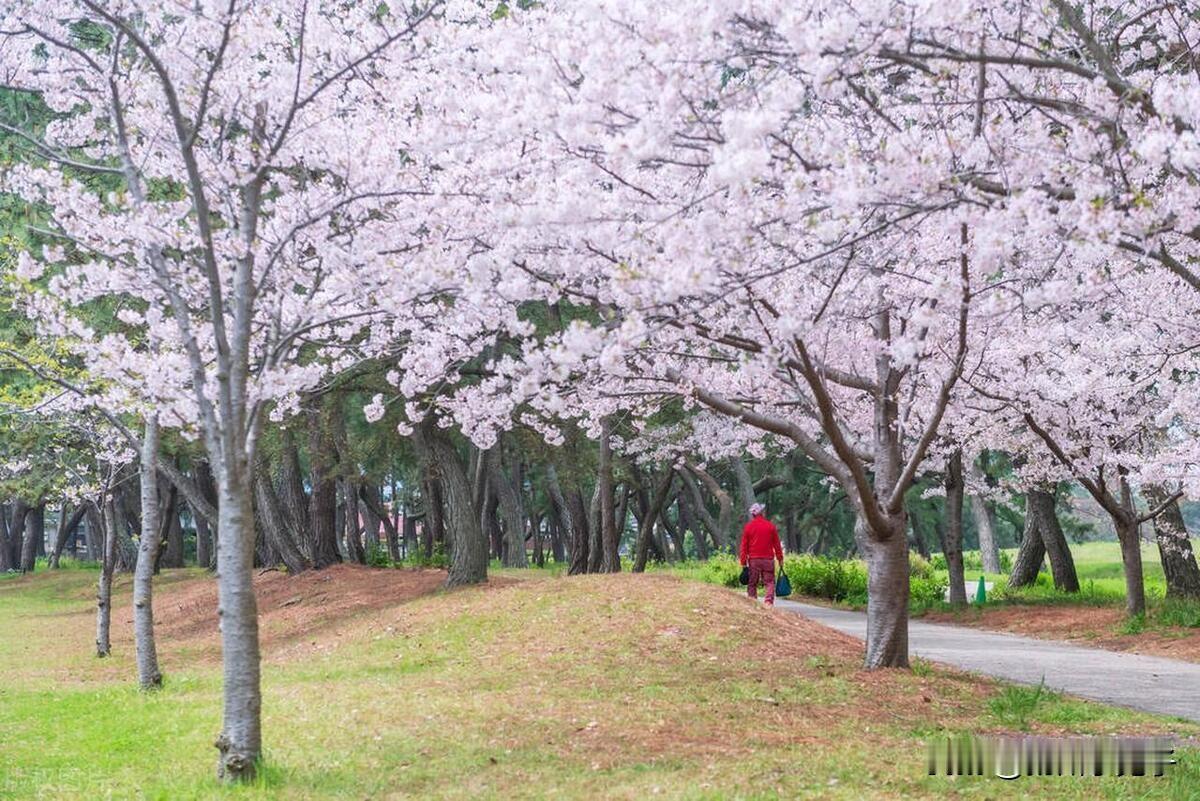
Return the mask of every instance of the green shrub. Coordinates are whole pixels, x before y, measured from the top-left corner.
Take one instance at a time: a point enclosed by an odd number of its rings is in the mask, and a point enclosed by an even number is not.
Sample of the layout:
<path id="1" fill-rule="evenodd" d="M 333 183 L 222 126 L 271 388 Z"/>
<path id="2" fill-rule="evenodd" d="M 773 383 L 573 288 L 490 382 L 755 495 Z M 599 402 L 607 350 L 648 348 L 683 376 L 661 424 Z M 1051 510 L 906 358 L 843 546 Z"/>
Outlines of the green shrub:
<path id="1" fill-rule="evenodd" d="M 1155 623 L 1162 625 L 1189 628 L 1200 628 L 1200 601 L 1193 599 L 1165 599 L 1151 611 Z"/>
<path id="2" fill-rule="evenodd" d="M 737 587 L 741 585 L 739 579 L 742 569 L 740 562 L 736 558 L 728 554 L 715 554 L 703 566 L 700 572 L 700 578 L 704 581 L 728 587 Z"/>
<path id="3" fill-rule="evenodd" d="M 806 555 L 787 555 L 784 566 L 795 593 L 855 604 L 866 603 L 867 587 L 867 575 L 865 567 L 861 562 Z"/>
<path id="4" fill-rule="evenodd" d="M 910 607 L 921 609 L 927 609 L 944 602 L 945 592 L 948 585 L 947 580 L 937 576 L 915 577 L 910 579 Z"/>
<path id="5" fill-rule="evenodd" d="M 365 553 L 365 564 L 372 567 L 388 567 L 392 566 L 392 561 L 385 547 L 377 543 L 369 545 Z"/>
<path id="6" fill-rule="evenodd" d="M 909 576 L 915 578 L 929 578 L 933 576 L 934 568 L 932 564 L 918 553 L 911 551 L 909 553 Z"/>
<path id="7" fill-rule="evenodd" d="M 981 555 L 979 551 L 967 551 L 963 552 L 964 571 L 979 572 L 983 570 Z M 1008 551 L 1000 550 L 999 557 L 1001 572 L 1008 573 L 1012 570 L 1013 557 Z M 930 562 L 932 569 L 944 571 L 948 569 L 946 558 L 942 552 L 931 556 Z"/>

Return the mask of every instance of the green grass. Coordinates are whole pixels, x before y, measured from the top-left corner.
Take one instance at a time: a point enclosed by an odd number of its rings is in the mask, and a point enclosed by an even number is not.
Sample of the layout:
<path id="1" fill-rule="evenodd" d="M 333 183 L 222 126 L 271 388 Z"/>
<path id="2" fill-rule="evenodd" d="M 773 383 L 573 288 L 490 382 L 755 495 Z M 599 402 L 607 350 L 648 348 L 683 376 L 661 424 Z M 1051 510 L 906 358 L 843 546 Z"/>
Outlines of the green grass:
<path id="1" fill-rule="evenodd" d="M 5 628 L 0 636 L 0 798 L 27 799 L 639 798 L 763 799 L 774 798 L 991 798 L 1014 791 L 996 780 L 948 780 L 923 776 L 925 739 L 947 733 L 1027 730 L 1038 733 L 1172 732 L 1194 738 L 1200 727 L 1045 694 L 1030 702 L 1023 693 L 919 661 L 912 672 L 861 673 L 856 648 L 816 643 L 798 618 L 765 612 L 711 586 L 659 576 L 533 578 L 490 589 L 443 592 L 341 620 L 314 620 L 314 633 L 267 647 L 264 671 L 266 760 L 260 780 L 252 787 L 223 788 L 212 777 L 220 718 L 220 665 L 191 655 L 202 652 L 194 638 L 160 642 L 167 681 L 161 692 L 142 694 L 133 689 L 127 577 L 118 579 L 112 659 L 91 657 L 93 573 L 61 570 L 7 582 L 0 589 Z M 1189 750 L 1170 779 L 1020 780 L 1019 791 L 1032 798 L 1180 798 L 1200 780 L 1200 755 Z M 212 578 L 191 569 L 160 577 L 159 619 L 169 620 L 175 595 Z"/>

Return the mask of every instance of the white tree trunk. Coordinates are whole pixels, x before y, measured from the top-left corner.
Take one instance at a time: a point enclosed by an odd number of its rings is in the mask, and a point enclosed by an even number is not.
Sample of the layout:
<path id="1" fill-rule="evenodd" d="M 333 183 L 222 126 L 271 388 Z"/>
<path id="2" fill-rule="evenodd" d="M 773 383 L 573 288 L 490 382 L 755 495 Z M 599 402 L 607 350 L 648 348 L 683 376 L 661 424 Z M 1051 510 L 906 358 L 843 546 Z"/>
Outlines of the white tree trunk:
<path id="1" fill-rule="evenodd" d="M 219 753 L 218 776 L 234 782 L 254 777 L 261 751 L 261 692 L 257 608 L 253 585 L 254 525 L 248 471 L 244 465 L 233 465 L 232 458 L 226 459 L 218 475 L 220 545 L 217 555 L 218 581 L 218 612 L 222 644 L 224 697 L 223 730 L 216 743 Z"/>
<path id="2" fill-rule="evenodd" d="M 161 687 L 162 677 L 158 663 L 154 633 L 152 593 L 153 575 L 160 547 L 157 464 L 159 438 L 157 418 L 151 415 L 145 422 L 141 453 L 140 476 L 141 528 L 138 557 L 135 569 L 133 591 L 135 647 L 139 686 L 145 690 Z"/>

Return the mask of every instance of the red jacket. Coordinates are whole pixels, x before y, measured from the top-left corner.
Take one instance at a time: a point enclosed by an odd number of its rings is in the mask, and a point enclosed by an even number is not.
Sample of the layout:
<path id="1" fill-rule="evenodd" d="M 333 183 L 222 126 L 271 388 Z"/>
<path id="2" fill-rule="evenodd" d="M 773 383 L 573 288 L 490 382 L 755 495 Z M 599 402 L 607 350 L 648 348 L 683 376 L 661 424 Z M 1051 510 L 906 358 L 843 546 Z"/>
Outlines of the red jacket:
<path id="1" fill-rule="evenodd" d="M 764 517 L 760 515 L 751 519 L 744 527 L 740 547 L 740 562 L 743 566 L 747 564 L 749 559 L 769 559 L 773 557 L 779 561 L 783 561 L 783 551 L 776 526 Z"/>

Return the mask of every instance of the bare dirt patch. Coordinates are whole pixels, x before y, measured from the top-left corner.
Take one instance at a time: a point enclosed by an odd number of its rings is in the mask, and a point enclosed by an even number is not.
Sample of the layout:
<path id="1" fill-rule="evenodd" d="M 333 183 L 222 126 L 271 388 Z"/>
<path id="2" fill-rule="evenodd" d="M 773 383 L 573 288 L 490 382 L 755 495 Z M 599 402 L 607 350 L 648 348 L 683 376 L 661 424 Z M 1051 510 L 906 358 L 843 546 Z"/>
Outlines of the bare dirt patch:
<path id="1" fill-rule="evenodd" d="M 1042 639 L 1060 640 L 1110 650 L 1159 656 L 1200 663 L 1200 629 L 1162 629 L 1150 628 L 1134 634 L 1121 631 L 1126 622 L 1124 610 L 1114 607 L 1028 605 L 1011 605 L 980 610 L 972 608 L 961 612 L 928 612 L 922 619 L 931 622 L 947 623 L 981 629 L 1012 633 Z"/>
<path id="2" fill-rule="evenodd" d="M 333 634 L 349 619 L 395 606 L 434 592 L 440 588 L 445 579 L 445 570 L 416 570 L 377 569 L 348 565 L 337 565 L 320 571 L 310 571 L 294 576 L 278 571 L 263 571 L 255 575 L 254 584 L 259 611 L 260 643 L 267 657 L 280 648 L 299 639 L 314 643 Z M 192 656 L 218 654 L 217 584 L 214 579 L 204 578 L 165 586 L 156 593 L 155 604 L 156 633 L 163 647 L 185 647 Z M 132 616 L 128 599 L 113 609 L 122 621 Z"/>

